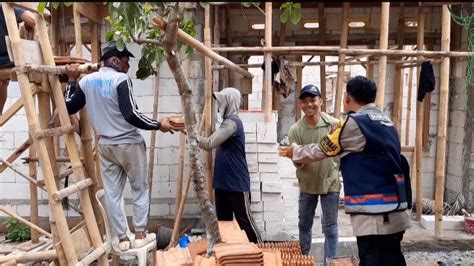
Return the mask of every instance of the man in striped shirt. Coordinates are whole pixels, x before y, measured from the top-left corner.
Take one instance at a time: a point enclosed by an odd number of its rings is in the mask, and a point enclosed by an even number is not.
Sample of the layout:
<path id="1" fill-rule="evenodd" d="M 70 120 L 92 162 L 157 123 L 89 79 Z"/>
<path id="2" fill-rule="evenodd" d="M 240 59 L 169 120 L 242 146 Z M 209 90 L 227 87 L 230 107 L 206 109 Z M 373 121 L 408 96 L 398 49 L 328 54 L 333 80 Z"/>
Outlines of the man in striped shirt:
<path id="1" fill-rule="evenodd" d="M 66 70 L 70 80 L 65 93 L 66 104 L 69 114 L 74 114 L 87 104 L 89 119 L 99 138 L 100 169 L 104 184 L 106 208 L 113 232 L 119 239 L 118 249 L 123 250 L 141 247 L 154 240 L 156 235 L 146 233 L 149 209 L 149 189 L 147 179 L 146 156 L 146 145 L 138 129 L 151 130 L 159 130 L 163 132 L 172 132 L 174 128 L 169 123 L 168 118 L 162 118 L 159 122 L 149 118 L 140 112 L 134 99 L 132 83 L 127 73 L 130 67 L 129 58 L 134 56 L 125 47 L 123 51 L 119 51 L 113 43 L 104 48 L 102 57 L 103 65 L 98 72 L 87 75 L 78 82 L 76 81 L 79 75 L 77 69 L 78 65 L 69 65 Z M 135 238 L 131 241 L 127 235 L 127 222 L 123 204 L 123 193 L 127 177 L 129 179 L 133 200 L 133 223 L 135 231 Z"/>

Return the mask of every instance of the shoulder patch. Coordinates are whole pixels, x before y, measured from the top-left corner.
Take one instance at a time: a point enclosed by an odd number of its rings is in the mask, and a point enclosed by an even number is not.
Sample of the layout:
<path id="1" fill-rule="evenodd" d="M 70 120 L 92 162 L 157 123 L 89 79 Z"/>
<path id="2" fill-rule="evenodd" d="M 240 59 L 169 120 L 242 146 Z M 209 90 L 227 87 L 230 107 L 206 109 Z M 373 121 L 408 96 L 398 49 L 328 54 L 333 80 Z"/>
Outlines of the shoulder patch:
<path id="1" fill-rule="evenodd" d="M 323 153 L 331 157 L 331 156 L 335 156 L 341 153 L 342 149 L 339 140 L 342 127 L 343 127 L 347 120 L 342 120 L 334 126 L 326 136 L 322 138 L 319 144 L 319 146 Z"/>

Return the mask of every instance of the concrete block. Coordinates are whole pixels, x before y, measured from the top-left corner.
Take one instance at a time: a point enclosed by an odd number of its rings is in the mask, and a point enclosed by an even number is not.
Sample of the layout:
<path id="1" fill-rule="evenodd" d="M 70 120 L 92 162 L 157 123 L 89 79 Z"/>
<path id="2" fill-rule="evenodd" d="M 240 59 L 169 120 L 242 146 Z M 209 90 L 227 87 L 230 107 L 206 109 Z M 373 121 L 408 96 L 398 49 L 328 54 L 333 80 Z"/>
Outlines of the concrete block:
<path id="1" fill-rule="evenodd" d="M 282 212 L 264 212 L 263 214 L 265 222 L 272 221 L 281 222 L 282 218 Z M 267 226 L 266 228 L 266 232 L 268 230 Z"/>
<path id="2" fill-rule="evenodd" d="M 288 208 L 293 208 L 298 206 L 298 201 L 299 197 L 285 197 L 285 196 L 283 197 L 284 201 L 284 205 L 285 209 Z"/>
<path id="3" fill-rule="evenodd" d="M 184 207 L 184 213 L 187 215 L 194 216 L 202 214 L 199 212 L 201 211 L 199 207 L 198 203 L 187 203 Z"/>
<path id="4" fill-rule="evenodd" d="M 154 151 L 157 152 L 157 164 L 174 164 L 178 161 L 178 157 L 179 149 L 177 148 L 168 147 L 166 148 L 159 148 Z"/>
<path id="5" fill-rule="evenodd" d="M 15 183 L 16 181 L 16 174 L 10 169 L 6 169 L 2 174 L 0 178 L 0 187 L 4 186 L 3 185 L 3 183 Z"/>
<path id="6" fill-rule="evenodd" d="M 283 203 L 280 199 L 280 201 L 264 201 L 263 206 L 264 212 L 278 212 L 283 210 Z"/>
<path id="7" fill-rule="evenodd" d="M 296 168 L 292 163 L 287 167 L 281 167 L 281 159 L 278 164 L 278 174 L 279 174 L 281 178 L 291 179 L 296 178 Z M 288 161 L 290 161 L 289 158 Z"/>
<path id="8" fill-rule="evenodd" d="M 257 153 L 257 144 L 255 143 L 246 143 L 245 146 L 245 151 L 247 154 L 250 153 Z"/>
<path id="9" fill-rule="evenodd" d="M 26 183 L 2 183 L 1 187 L 0 188 L 0 199 L 7 199 L 11 200 L 16 199 L 29 199 L 29 185 Z"/>
<path id="10" fill-rule="evenodd" d="M 161 96 L 159 99 L 159 109 L 162 111 L 170 112 L 175 113 L 180 113 L 182 112 L 181 105 L 181 101 L 180 97 L 176 96 Z"/>
<path id="11" fill-rule="evenodd" d="M 264 223 L 264 213 L 262 212 L 251 212 L 252 216 L 256 223 Z"/>
<path id="12" fill-rule="evenodd" d="M 278 144 L 276 143 L 260 143 L 257 145 L 257 149 L 259 153 L 273 153 L 277 154 L 278 152 Z"/>
<path id="13" fill-rule="evenodd" d="M 15 149 L 14 140 L 15 132 L 0 132 L 0 135 L 3 140 L 0 143 L 0 149 L 4 149 L 13 150 Z"/>
<path id="14" fill-rule="evenodd" d="M 279 177 L 278 173 L 271 173 L 261 172 L 260 175 L 260 180 L 263 182 L 278 182 L 280 181 L 280 177 Z"/>
<path id="15" fill-rule="evenodd" d="M 134 79 L 132 80 L 133 88 L 133 94 L 135 97 L 144 96 L 153 96 L 155 93 L 155 79 L 154 77 L 152 78 L 148 78 L 144 80 L 138 79 Z"/>
<path id="16" fill-rule="evenodd" d="M 443 229 L 446 230 L 464 230 L 464 217 L 462 216 L 444 216 L 442 217 Z M 433 215 L 422 215 L 421 220 L 421 224 L 425 229 L 430 230 L 434 230 L 435 220 L 435 216 Z"/>
<path id="17" fill-rule="evenodd" d="M 162 181 L 162 182 L 166 181 L 170 181 L 170 166 L 168 165 L 154 165 L 153 172 L 153 180 L 156 181 Z"/>
<path id="18" fill-rule="evenodd" d="M 259 173 L 255 172 L 256 173 L 251 172 L 253 173 L 250 173 L 250 181 L 253 182 L 261 182 L 261 179 Z"/>
<path id="19" fill-rule="evenodd" d="M 167 204 L 151 204 L 150 209 L 150 216 L 156 216 L 161 217 L 165 216 L 170 215 L 170 206 Z"/>
<path id="20" fill-rule="evenodd" d="M 276 131 L 274 132 L 269 132 L 261 133 L 257 133 L 257 143 L 276 143 L 277 141 L 277 135 Z"/>
<path id="21" fill-rule="evenodd" d="M 256 133 L 245 133 L 245 143 L 256 143 L 257 141 L 257 137 Z"/>
<path id="22" fill-rule="evenodd" d="M 299 187 L 284 187 L 286 186 L 282 187 L 282 194 L 285 199 L 288 197 L 294 198 L 298 198 L 299 196 L 300 190 L 299 192 Z"/>
<path id="23" fill-rule="evenodd" d="M 258 155 L 258 162 L 261 163 L 277 163 L 278 161 L 278 155 L 276 152 L 270 153 L 263 153 L 259 152 Z M 275 166 L 277 166 L 276 164 Z"/>
<path id="24" fill-rule="evenodd" d="M 254 122 L 243 122 L 244 132 L 247 133 L 254 133 L 258 132 L 256 130 L 256 123 Z"/>
<path id="25" fill-rule="evenodd" d="M 280 182 L 264 182 L 266 183 L 262 183 L 262 192 L 273 193 L 281 193 L 282 187 Z"/>
<path id="26" fill-rule="evenodd" d="M 253 191 L 260 192 L 261 190 L 261 182 L 251 182 L 250 185 L 250 189 L 252 192 L 253 194 Z"/>
<path id="27" fill-rule="evenodd" d="M 298 206 L 296 205 L 295 207 L 287 208 L 285 207 L 284 209 L 285 217 L 289 216 L 294 217 L 294 216 L 298 216 Z"/>
<path id="28" fill-rule="evenodd" d="M 262 201 L 267 202 L 281 202 L 282 200 L 282 195 L 278 193 L 272 193 L 262 192 Z"/>
<path id="29" fill-rule="evenodd" d="M 165 63 L 160 65 L 159 74 L 160 72 L 160 78 L 172 78 L 174 79 L 173 73 L 171 71 L 168 65 L 168 64 Z"/>
<path id="30" fill-rule="evenodd" d="M 259 203 L 252 203 L 251 206 L 251 211 L 254 212 L 262 212 L 263 210 L 263 203 L 261 202 L 257 202 Z"/>
<path id="31" fill-rule="evenodd" d="M 250 173 L 258 173 L 258 162 L 254 161 L 247 161 L 247 163 L 248 169 Z"/>
<path id="32" fill-rule="evenodd" d="M 176 82 L 175 82 L 174 78 L 166 78 L 160 77 L 159 89 L 160 91 L 160 96 L 179 96 L 179 93 Z"/>
<path id="33" fill-rule="evenodd" d="M 258 157 L 257 153 L 246 153 L 246 157 L 247 163 L 252 162 L 257 162 Z"/>
<path id="34" fill-rule="evenodd" d="M 251 191 L 251 203 L 260 202 L 261 202 L 261 192 L 259 191 Z"/>
<path id="35" fill-rule="evenodd" d="M 257 164 L 259 165 L 258 166 L 259 172 L 273 173 L 277 173 L 278 172 L 278 168 L 276 163 L 267 163 L 261 162 Z"/>
<path id="36" fill-rule="evenodd" d="M 449 127 L 448 130 L 448 140 L 451 142 L 460 144 L 464 144 L 465 131 L 459 127 Z"/>

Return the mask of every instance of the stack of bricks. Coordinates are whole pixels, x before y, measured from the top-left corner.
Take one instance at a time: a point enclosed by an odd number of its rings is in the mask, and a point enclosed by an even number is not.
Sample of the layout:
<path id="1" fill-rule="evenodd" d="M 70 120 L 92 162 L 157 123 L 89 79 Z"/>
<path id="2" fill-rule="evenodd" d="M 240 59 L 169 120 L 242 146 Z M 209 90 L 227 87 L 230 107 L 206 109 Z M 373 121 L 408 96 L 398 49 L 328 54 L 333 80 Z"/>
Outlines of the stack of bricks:
<path id="1" fill-rule="evenodd" d="M 282 184 L 278 170 L 278 162 L 279 158 L 277 152 L 277 112 L 272 112 L 272 121 L 268 123 L 264 123 L 264 113 L 257 111 L 246 111 L 239 113 L 244 125 L 246 141 L 246 151 L 247 161 L 251 179 L 251 209 L 257 228 L 264 239 L 267 240 L 276 238 L 284 232 L 281 226 L 282 218 L 284 214 L 282 195 Z"/>

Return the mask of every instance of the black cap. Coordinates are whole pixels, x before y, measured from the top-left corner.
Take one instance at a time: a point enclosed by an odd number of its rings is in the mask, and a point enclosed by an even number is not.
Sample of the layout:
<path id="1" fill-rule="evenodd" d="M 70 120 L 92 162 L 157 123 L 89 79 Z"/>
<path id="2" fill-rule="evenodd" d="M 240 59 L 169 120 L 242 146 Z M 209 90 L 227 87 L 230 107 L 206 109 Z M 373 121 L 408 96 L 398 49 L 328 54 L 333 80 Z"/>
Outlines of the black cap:
<path id="1" fill-rule="evenodd" d="M 130 57 L 134 57 L 134 55 L 129 51 L 128 50 L 126 46 L 125 45 L 123 51 L 119 51 L 116 46 L 115 43 L 110 43 L 105 47 L 104 47 L 102 51 L 102 55 L 100 59 L 100 61 L 102 61 L 113 56 L 120 57 L 118 58 L 125 56 Z"/>
<path id="2" fill-rule="evenodd" d="M 310 84 L 303 87 L 300 94 L 299 99 L 301 99 L 307 96 L 321 96 L 320 90 L 314 85 Z"/>

